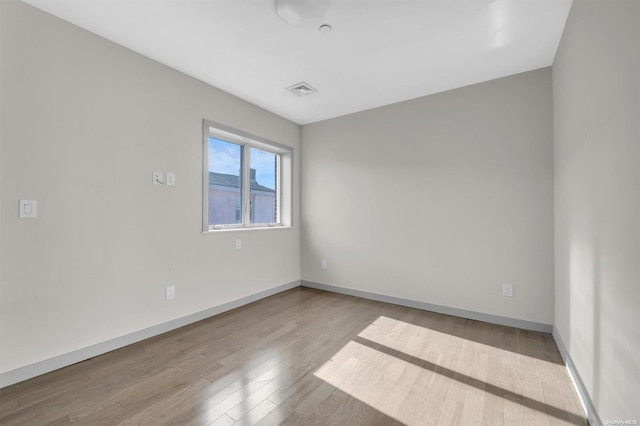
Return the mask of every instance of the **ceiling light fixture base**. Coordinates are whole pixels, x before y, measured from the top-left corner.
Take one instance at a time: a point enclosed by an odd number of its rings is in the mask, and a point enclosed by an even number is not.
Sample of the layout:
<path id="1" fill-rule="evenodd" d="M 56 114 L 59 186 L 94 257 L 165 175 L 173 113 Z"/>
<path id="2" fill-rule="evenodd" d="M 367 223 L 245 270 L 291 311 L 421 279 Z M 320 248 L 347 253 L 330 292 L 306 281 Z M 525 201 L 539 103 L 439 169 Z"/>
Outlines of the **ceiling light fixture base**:
<path id="1" fill-rule="evenodd" d="M 329 6 L 329 0 L 275 0 L 275 5 L 276 13 L 289 25 L 302 27 L 309 26 L 317 26 L 321 24 L 325 17 Z"/>

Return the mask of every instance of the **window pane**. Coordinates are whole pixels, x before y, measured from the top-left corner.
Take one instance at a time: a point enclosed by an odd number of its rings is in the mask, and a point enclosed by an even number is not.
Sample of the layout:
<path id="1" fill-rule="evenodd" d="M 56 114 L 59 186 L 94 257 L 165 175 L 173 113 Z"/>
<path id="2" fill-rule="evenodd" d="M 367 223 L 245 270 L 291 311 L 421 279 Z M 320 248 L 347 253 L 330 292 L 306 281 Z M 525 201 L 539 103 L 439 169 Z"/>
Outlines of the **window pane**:
<path id="1" fill-rule="evenodd" d="M 210 225 L 242 224 L 242 175 L 241 171 L 242 163 L 242 146 L 210 137 L 209 142 L 209 192 L 208 197 L 209 201 L 208 212 Z"/>
<path id="2" fill-rule="evenodd" d="M 251 179 L 250 184 L 250 223 L 274 223 L 278 222 L 277 211 L 277 197 L 278 169 L 279 155 L 253 148 L 250 148 L 250 175 Z"/>

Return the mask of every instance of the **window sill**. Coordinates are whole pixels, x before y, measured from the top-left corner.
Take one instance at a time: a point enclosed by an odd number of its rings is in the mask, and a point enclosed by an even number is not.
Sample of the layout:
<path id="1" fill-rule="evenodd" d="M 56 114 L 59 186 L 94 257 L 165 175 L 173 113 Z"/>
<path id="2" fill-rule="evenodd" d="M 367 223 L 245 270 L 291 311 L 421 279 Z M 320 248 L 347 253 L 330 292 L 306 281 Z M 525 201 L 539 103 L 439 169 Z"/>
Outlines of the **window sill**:
<path id="1" fill-rule="evenodd" d="M 267 226 L 263 227 L 249 227 L 227 228 L 223 228 L 210 230 L 202 231 L 202 234 L 211 234 L 231 232 L 257 231 L 264 230 L 274 230 L 293 229 L 293 226 Z"/>

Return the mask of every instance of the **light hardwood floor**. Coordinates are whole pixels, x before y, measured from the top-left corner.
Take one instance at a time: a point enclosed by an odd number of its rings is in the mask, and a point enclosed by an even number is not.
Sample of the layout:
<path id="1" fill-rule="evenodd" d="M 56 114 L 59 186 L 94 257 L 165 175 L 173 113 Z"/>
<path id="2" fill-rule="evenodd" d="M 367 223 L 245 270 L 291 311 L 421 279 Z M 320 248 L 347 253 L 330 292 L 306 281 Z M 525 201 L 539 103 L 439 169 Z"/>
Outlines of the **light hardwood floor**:
<path id="1" fill-rule="evenodd" d="M 106 425 L 123 424 L 254 425 L 310 425 L 319 424 L 348 425 L 525 425 L 588 424 L 552 336 L 305 288 L 297 288 L 174 331 L 0 390 L 0 425 Z"/>

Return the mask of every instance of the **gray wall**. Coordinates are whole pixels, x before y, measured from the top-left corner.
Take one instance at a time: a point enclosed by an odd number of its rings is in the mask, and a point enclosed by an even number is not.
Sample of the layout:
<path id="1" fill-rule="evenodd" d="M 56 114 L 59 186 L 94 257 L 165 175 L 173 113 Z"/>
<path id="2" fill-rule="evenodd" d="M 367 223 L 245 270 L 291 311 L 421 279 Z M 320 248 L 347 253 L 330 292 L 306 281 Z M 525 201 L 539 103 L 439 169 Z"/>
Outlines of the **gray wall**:
<path id="1" fill-rule="evenodd" d="M 602 420 L 640 420 L 640 246 L 640 80 L 640 4 L 637 0 L 593 1 L 575 0 L 553 66 L 555 165 L 555 307 L 555 325 L 570 354 Z"/>
<path id="2" fill-rule="evenodd" d="M 553 174 L 551 69 L 547 68 L 304 126 L 302 132 L 302 225 L 302 279 L 310 281 L 546 324 L 553 324 Z M 506 298 L 501 295 L 502 283 L 514 284 L 514 298 Z M 321 270 L 321 259 L 328 260 L 328 270 Z"/>
<path id="3" fill-rule="evenodd" d="M 0 373 L 130 333 L 299 279 L 299 228 L 202 235 L 202 123 L 203 117 L 292 147 L 299 153 L 299 126 L 15 0 L 0 0 L 1 55 L 0 264 Z M 18 220 L 18 199 L 38 200 L 38 218 Z M 178 182 L 175 187 L 152 186 L 152 170 L 174 171 Z M 164 287 L 176 284 L 176 300 L 164 301 Z M 243 239 L 242 250 L 235 250 L 235 238 Z M 296 193 L 294 212 L 299 212 L 299 199 Z"/>

